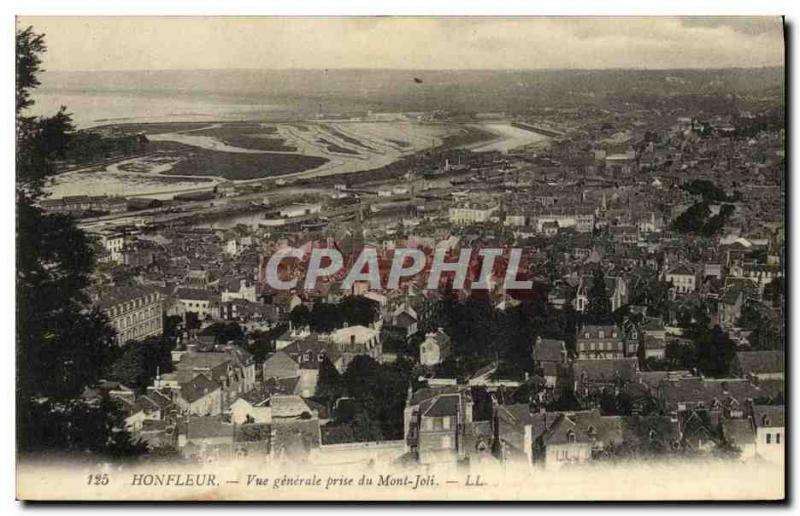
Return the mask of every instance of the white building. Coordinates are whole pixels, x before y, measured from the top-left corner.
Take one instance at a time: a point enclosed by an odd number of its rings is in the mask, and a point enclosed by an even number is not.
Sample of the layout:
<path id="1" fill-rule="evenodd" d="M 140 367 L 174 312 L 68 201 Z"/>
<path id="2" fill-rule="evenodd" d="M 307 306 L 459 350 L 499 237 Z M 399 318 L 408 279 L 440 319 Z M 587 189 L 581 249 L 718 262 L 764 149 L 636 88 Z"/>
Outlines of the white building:
<path id="1" fill-rule="evenodd" d="M 471 224 L 488 222 L 493 213 L 499 209 L 498 205 L 471 203 L 467 203 L 457 207 L 453 207 L 449 209 L 449 221 L 454 224 Z"/>

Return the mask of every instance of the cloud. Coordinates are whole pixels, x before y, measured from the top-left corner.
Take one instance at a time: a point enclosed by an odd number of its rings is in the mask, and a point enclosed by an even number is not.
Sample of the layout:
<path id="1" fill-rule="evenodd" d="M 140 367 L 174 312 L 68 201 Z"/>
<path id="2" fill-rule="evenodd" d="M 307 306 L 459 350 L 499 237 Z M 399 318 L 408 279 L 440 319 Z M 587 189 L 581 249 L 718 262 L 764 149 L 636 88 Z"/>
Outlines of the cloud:
<path id="1" fill-rule="evenodd" d="M 69 70 L 283 68 L 526 69 L 555 68 L 658 68 L 762 66 L 781 66 L 784 60 L 781 18 L 702 17 L 698 18 L 653 17 L 335 17 L 241 17 L 206 18 L 198 17 L 83 17 L 51 18 L 20 18 L 20 25 L 31 25 L 45 34 L 49 49 L 44 65 L 51 70 Z"/>

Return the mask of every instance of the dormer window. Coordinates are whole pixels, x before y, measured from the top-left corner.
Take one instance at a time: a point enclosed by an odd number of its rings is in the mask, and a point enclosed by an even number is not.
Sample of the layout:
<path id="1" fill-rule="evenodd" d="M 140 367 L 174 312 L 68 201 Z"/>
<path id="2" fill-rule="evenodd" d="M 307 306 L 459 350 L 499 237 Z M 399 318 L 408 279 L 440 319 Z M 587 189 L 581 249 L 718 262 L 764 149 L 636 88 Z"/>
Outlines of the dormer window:
<path id="1" fill-rule="evenodd" d="M 575 443 L 576 441 L 576 437 L 574 431 L 570 430 L 569 430 L 566 435 L 568 443 Z"/>
<path id="2" fill-rule="evenodd" d="M 766 414 L 762 416 L 762 421 L 761 419 L 762 426 L 769 426 L 770 424 L 770 420 L 768 416 Z"/>
<path id="3" fill-rule="evenodd" d="M 605 334 L 603 330 L 599 331 L 598 338 L 602 339 L 605 338 Z"/>

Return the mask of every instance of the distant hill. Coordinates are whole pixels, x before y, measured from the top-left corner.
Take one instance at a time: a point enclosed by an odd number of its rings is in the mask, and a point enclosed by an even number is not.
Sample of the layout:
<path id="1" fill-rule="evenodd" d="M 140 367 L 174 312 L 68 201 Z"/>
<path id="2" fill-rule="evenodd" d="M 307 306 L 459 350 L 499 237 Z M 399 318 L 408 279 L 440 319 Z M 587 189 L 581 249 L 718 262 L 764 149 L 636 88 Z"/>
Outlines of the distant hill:
<path id="1" fill-rule="evenodd" d="M 428 111 L 438 109 L 453 111 L 513 111 L 525 107 L 537 108 L 562 104 L 590 103 L 611 97 L 622 96 L 647 98 L 681 95 L 727 95 L 782 96 L 784 88 L 784 68 L 778 67 L 753 69 L 683 70 L 566 70 L 486 71 L 369 70 L 227 70 L 84 72 L 46 72 L 42 78 L 41 92 L 88 95 L 139 95 L 161 97 L 174 96 L 222 100 L 244 104 L 277 103 L 305 112 L 336 112 L 360 110 Z"/>

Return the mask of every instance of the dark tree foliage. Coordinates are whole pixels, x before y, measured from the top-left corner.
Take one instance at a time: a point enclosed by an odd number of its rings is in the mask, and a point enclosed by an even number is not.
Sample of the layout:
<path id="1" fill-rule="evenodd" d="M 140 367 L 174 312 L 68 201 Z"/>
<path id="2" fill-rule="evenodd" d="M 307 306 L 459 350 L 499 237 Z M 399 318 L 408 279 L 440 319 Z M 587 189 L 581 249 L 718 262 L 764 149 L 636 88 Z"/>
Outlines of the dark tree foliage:
<path id="1" fill-rule="evenodd" d="M 350 325 L 359 325 L 368 326 L 378 319 L 380 315 L 380 308 L 378 303 L 368 298 L 361 296 L 348 296 L 341 299 L 338 305 L 342 315 L 342 319 Z"/>
<path id="2" fill-rule="evenodd" d="M 347 423 L 352 425 L 356 434 L 361 440 L 392 439 L 402 438 L 403 428 L 403 414 L 408 389 L 411 384 L 413 364 L 409 361 L 400 359 L 390 364 L 380 364 L 371 358 L 363 355 L 355 357 L 341 377 L 345 394 L 350 399 L 344 404 L 340 403 L 334 415 L 336 423 Z M 342 413 L 341 407 L 348 407 L 346 413 Z"/>
<path id="3" fill-rule="evenodd" d="M 85 236 L 67 216 L 45 214 L 37 205 L 47 178 L 55 173 L 55 160 L 62 158 L 73 131 L 72 123 L 64 108 L 51 117 L 28 117 L 24 110 L 32 105 L 31 90 L 39 84 L 40 56 L 46 49 L 43 37 L 29 28 L 16 33 L 16 173 L 17 231 L 16 289 L 17 297 L 17 390 L 18 444 L 21 451 L 58 448 L 63 451 L 88 451 L 111 454 L 137 454 L 141 448 L 128 443 L 130 437 L 120 426 L 120 418 L 104 404 L 98 409 L 84 406 L 78 399 L 85 387 L 95 384 L 109 361 L 114 345 L 114 331 L 104 316 L 91 306 L 86 291 L 94 265 L 94 254 Z"/>
<path id="4" fill-rule="evenodd" d="M 172 371 L 171 351 L 174 343 L 164 338 L 152 337 L 139 342 L 131 341 L 115 352 L 115 357 L 105 375 L 106 379 L 119 382 L 129 387 L 143 391 L 150 385 L 157 374 L 164 374 Z"/>
<path id="5" fill-rule="evenodd" d="M 320 366 L 315 395 L 314 396 L 331 408 L 338 399 L 346 394 L 346 386 L 341 375 L 327 357 L 326 357 Z"/>
<path id="6" fill-rule="evenodd" d="M 342 315 L 336 304 L 321 302 L 316 302 L 312 308 L 310 316 L 310 326 L 313 331 L 323 333 L 328 333 L 343 326 L 343 320 Z"/>
<path id="7" fill-rule="evenodd" d="M 69 400 L 61 402 L 44 399 L 28 401 L 19 416 L 21 428 L 18 441 L 19 453 L 49 451 L 57 453 L 70 452 L 95 457 L 99 455 L 116 459 L 123 459 L 138 456 L 147 451 L 147 445 L 139 441 L 132 442 L 129 433 L 123 429 L 125 416 L 119 401 L 105 396 L 99 403 L 89 404 L 81 400 Z"/>
<path id="8" fill-rule="evenodd" d="M 241 341 L 244 337 L 244 332 L 239 324 L 235 322 L 217 322 L 203 329 L 200 334 L 206 336 L 214 336 L 216 344 L 225 344 L 234 341 Z"/>
<path id="9" fill-rule="evenodd" d="M 668 343 L 666 349 L 666 361 L 671 369 L 696 369 L 705 376 L 716 377 L 724 377 L 730 373 L 730 367 L 736 352 L 736 345 L 730 338 L 718 325 L 711 327 L 710 319 L 703 306 L 697 306 L 692 309 L 683 310 L 678 313 L 678 323 L 683 329 L 683 336 L 692 344 Z"/>
<path id="10" fill-rule="evenodd" d="M 587 294 L 587 306 L 584 321 L 589 324 L 607 324 L 613 322 L 611 301 L 608 296 L 606 286 L 604 272 L 599 266 L 593 273 L 592 281 L 592 285 Z"/>
<path id="11" fill-rule="evenodd" d="M 708 202 L 704 200 L 693 205 L 677 217 L 672 224 L 672 228 L 677 231 L 683 233 L 689 233 L 707 237 L 712 237 L 720 233 L 735 210 L 734 206 L 730 204 L 723 204 L 718 214 L 711 216 L 711 211 Z"/>
<path id="12" fill-rule="evenodd" d="M 300 304 L 293 308 L 289 315 L 289 319 L 294 327 L 302 327 L 307 326 L 311 324 L 311 312 L 306 305 Z"/>
<path id="13" fill-rule="evenodd" d="M 682 188 L 692 194 L 701 196 L 705 201 L 712 202 L 722 202 L 728 200 L 728 197 L 725 191 L 718 187 L 716 184 L 709 180 L 703 179 L 697 179 L 683 185 Z"/>
<path id="14" fill-rule="evenodd" d="M 249 334 L 247 339 L 243 342 L 243 348 L 253 355 L 254 359 L 257 363 L 263 363 L 267 356 L 267 354 L 275 351 L 275 340 L 287 330 L 287 325 L 283 324 L 275 327 L 267 331 L 254 331 Z"/>
<path id="15" fill-rule="evenodd" d="M 672 224 L 672 228 L 677 231 L 683 233 L 692 233 L 699 234 L 705 225 L 707 220 L 710 215 L 710 210 L 707 202 L 699 202 L 690 207 L 676 218 Z"/>

